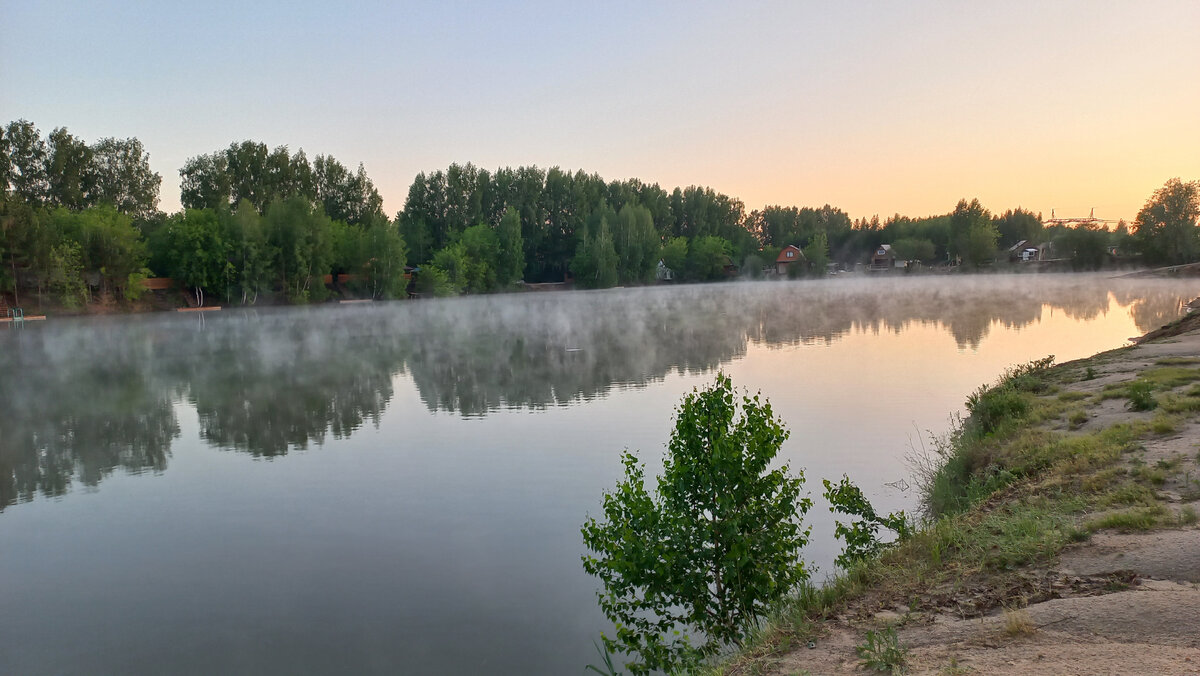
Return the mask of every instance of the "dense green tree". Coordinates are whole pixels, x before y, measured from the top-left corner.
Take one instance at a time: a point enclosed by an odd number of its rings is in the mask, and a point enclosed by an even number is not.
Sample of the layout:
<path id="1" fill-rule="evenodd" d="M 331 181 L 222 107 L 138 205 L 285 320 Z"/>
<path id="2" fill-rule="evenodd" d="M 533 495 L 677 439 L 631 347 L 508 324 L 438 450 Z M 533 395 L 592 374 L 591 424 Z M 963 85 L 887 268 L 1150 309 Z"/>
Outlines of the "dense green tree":
<path id="1" fill-rule="evenodd" d="M 896 240 L 892 243 L 892 249 L 898 259 L 911 261 L 930 262 L 935 259 L 936 247 L 930 239 L 907 237 Z"/>
<path id="2" fill-rule="evenodd" d="M 423 263 L 430 260 L 435 250 L 431 231 L 429 225 L 423 218 L 411 215 L 403 211 L 396 214 L 396 220 L 400 234 L 408 246 L 411 260 L 415 263 Z"/>
<path id="3" fill-rule="evenodd" d="M 435 297 L 444 297 L 456 295 L 459 291 L 450 280 L 447 272 L 443 269 L 431 264 L 421 268 L 416 274 L 415 290 L 417 294 Z"/>
<path id="4" fill-rule="evenodd" d="M 404 297 L 406 284 L 405 271 L 407 251 L 404 241 L 395 227 L 384 218 L 374 218 L 363 228 L 362 235 L 367 249 L 372 255 L 368 257 L 358 271 L 371 297 L 376 299 Z"/>
<path id="5" fill-rule="evenodd" d="M 626 666 L 635 674 L 689 671 L 698 661 L 730 644 L 739 644 L 769 607 L 809 578 L 799 555 L 810 534 L 801 522 L 812 501 L 802 496 L 803 474 L 791 476 L 787 466 L 773 468 L 775 457 L 789 435 L 766 402 L 744 395 L 738 401 L 729 378 L 719 374 L 713 386 L 687 394 L 679 407 L 662 474 L 653 493 L 645 487 L 644 470 L 632 453 L 624 453 L 625 478 L 603 498 L 603 519 L 588 518 L 581 531 L 590 554 L 583 556 L 584 570 L 599 578 L 604 587 L 598 593 L 601 608 L 617 628 L 615 636 L 602 635 L 606 649 L 637 658 Z M 699 644 L 692 644 L 686 630 L 698 631 Z"/>
<path id="6" fill-rule="evenodd" d="M 49 137 L 49 151 L 46 169 L 48 188 L 47 200 L 49 204 L 75 210 L 83 209 L 91 205 L 95 194 L 95 172 L 93 166 L 94 154 L 91 148 L 83 141 L 71 135 L 66 129 L 61 127 L 52 131 Z"/>
<path id="7" fill-rule="evenodd" d="M 717 236 L 703 236 L 692 240 L 689 244 L 687 263 L 685 268 L 688 278 L 701 281 L 712 281 L 724 278 L 725 274 L 725 269 L 729 262 L 730 247 L 727 241 Z"/>
<path id="8" fill-rule="evenodd" d="M 1071 258 L 1073 268 L 1077 270 L 1093 270 L 1101 268 L 1107 260 L 1110 233 L 1102 227 L 1080 225 L 1073 228 L 1068 228 L 1056 241 L 1057 250 Z"/>
<path id="9" fill-rule="evenodd" d="M 226 240 L 229 246 L 229 260 L 233 268 L 231 295 L 236 297 L 243 304 L 254 304 L 261 293 L 269 291 L 274 277 L 272 266 L 278 255 L 269 248 L 262 218 L 257 209 L 248 200 L 242 200 L 234 211 L 220 210 L 218 214 L 224 222 Z"/>
<path id="10" fill-rule="evenodd" d="M 334 257 L 331 222 L 320 207 L 315 207 L 303 197 L 295 196 L 273 203 L 268 209 L 263 222 L 268 249 L 273 258 L 271 268 L 288 299 L 293 302 L 321 301 L 327 294 L 323 279 L 324 275 L 330 274 Z"/>
<path id="11" fill-rule="evenodd" d="M 674 237 L 667 240 L 663 245 L 658 256 L 663 262 L 665 266 L 672 270 L 675 275 L 679 276 L 684 274 L 686 269 L 689 253 L 689 240 L 685 237 Z"/>
<path id="12" fill-rule="evenodd" d="M 160 232 L 165 244 L 164 260 L 170 276 L 186 288 L 193 289 L 197 305 L 204 305 L 204 293 L 227 296 L 227 286 L 235 278 L 236 270 L 231 261 L 233 248 L 226 238 L 228 232 L 220 221 L 216 212 L 209 209 L 188 209 L 171 216 L 165 228 Z"/>
<path id="13" fill-rule="evenodd" d="M 634 202 L 629 202 L 620 208 L 613 229 L 614 246 L 618 257 L 618 276 L 621 282 L 644 283 L 653 278 L 661 242 L 649 209 Z"/>
<path id="14" fill-rule="evenodd" d="M 65 307 L 77 308 L 87 303 L 88 295 L 83 276 L 84 273 L 81 248 L 78 242 L 67 240 L 58 243 L 51 248 L 46 278 L 46 286 Z"/>
<path id="15" fill-rule="evenodd" d="M 1172 178 L 1154 193 L 1139 212 L 1134 223 L 1135 238 L 1147 262 L 1153 264 L 1172 265 L 1196 261 L 1200 258 L 1200 228 L 1200 181 L 1183 182 L 1178 178 Z"/>
<path id="16" fill-rule="evenodd" d="M 998 246 L 1008 248 L 1023 240 L 1035 244 L 1040 242 L 1043 227 L 1040 216 L 1032 212 L 1019 207 L 1014 210 L 1007 210 L 1000 216 L 996 218 L 996 225 L 999 235 Z"/>
<path id="17" fill-rule="evenodd" d="M 371 180 L 367 177 L 364 167 L 360 164 L 356 172 L 351 172 L 332 157 L 318 155 L 313 162 L 313 179 L 315 183 L 315 197 L 322 205 L 327 216 L 336 221 L 341 221 L 351 224 L 362 224 L 371 219 L 383 217 L 382 199 Z"/>
<path id="18" fill-rule="evenodd" d="M 497 229 L 500 249 L 500 255 L 497 264 L 497 278 L 500 286 L 507 287 L 522 279 L 526 262 L 520 217 L 516 209 L 510 206 L 506 209 Z"/>
<path id="19" fill-rule="evenodd" d="M 209 154 L 196 156 L 188 159 L 180 170 L 181 182 L 181 203 L 184 208 L 216 208 L 230 205 L 232 188 L 227 159 L 224 153 L 216 152 Z"/>
<path id="20" fill-rule="evenodd" d="M 244 200 L 252 204 L 263 214 L 274 202 L 300 197 L 319 204 L 330 219 L 360 225 L 383 215 L 381 197 L 362 166 L 353 173 L 331 156 L 318 155 L 310 165 L 302 149 L 290 156 L 286 145 L 269 150 L 264 143 L 244 140 L 220 151 L 189 158 L 181 169 L 181 202 L 185 208 L 211 208 L 230 207 Z"/>
<path id="21" fill-rule="evenodd" d="M 431 291 L 436 295 L 456 295 L 463 292 L 469 286 L 470 270 L 471 264 L 461 243 L 454 243 L 438 251 L 434 256 L 428 268 L 428 275 L 423 269 L 422 276 L 425 280 L 421 288 L 423 293 Z"/>
<path id="22" fill-rule="evenodd" d="M 7 188 L 19 199 L 32 206 L 39 206 L 45 203 L 49 196 L 49 182 L 46 170 L 49 153 L 46 144 L 42 139 L 39 131 L 31 122 L 24 120 L 9 122 L 6 129 L 7 166 L 5 172 L 7 176 Z"/>
<path id="23" fill-rule="evenodd" d="M 494 291 L 498 284 L 498 271 L 501 265 L 500 240 L 495 230 L 483 223 L 464 229 L 459 242 L 466 262 L 462 266 L 464 286 L 465 290 L 472 293 L 484 293 Z"/>
<path id="24" fill-rule="evenodd" d="M 580 243 L 571 264 L 571 271 L 575 276 L 577 284 L 584 288 L 608 288 L 616 285 L 618 278 L 618 266 L 619 262 L 612 236 L 609 230 L 607 219 L 602 219 L 592 233 Z"/>
<path id="25" fill-rule="evenodd" d="M 96 286 L 101 294 L 112 294 L 131 299 L 140 294 L 142 290 L 139 280 L 146 276 L 146 245 L 139 230 L 134 227 L 129 216 L 119 212 L 111 205 L 104 204 L 77 212 L 72 212 L 63 208 L 56 209 L 50 215 L 51 226 L 58 235 L 78 243 L 81 249 L 84 273 L 89 277 L 90 286 Z"/>
<path id="26" fill-rule="evenodd" d="M 821 277 L 825 275 L 830 261 L 828 239 L 824 231 L 817 231 L 803 250 L 804 255 L 811 275 Z"/>
<path id="27" fill-rule="evenodd" d="M 135 218 L 149 218 L 157 209 L 161 176 L 149 169 L 149 156 L 137 138 L 124 139 L 104 138 L 91 147 L 93 158 L 91 168 L 93 185 L 89 198 L 90 204 L 111 204 L 119 212 Z"/>
<path id="28" fill-rule="evenodd" d="M 10 143 L 8 135 L 8 128 L 5 126 L 0 126 L 0 201 L 6 200 L 8 195 L 12 165 L 10 157 Z"/>
<path id="29" fill-rule="evenodd" d="M 990 212 L 982 206 L 978 199 L 973 199 L 969 202 L 965 200 L 960 200 L 950 218 L 950 254 L 960 259 L 963 264 L 976 267 L 993 260 L 996 250 L 996 244 L 999 234 L 992 220 Z"/>

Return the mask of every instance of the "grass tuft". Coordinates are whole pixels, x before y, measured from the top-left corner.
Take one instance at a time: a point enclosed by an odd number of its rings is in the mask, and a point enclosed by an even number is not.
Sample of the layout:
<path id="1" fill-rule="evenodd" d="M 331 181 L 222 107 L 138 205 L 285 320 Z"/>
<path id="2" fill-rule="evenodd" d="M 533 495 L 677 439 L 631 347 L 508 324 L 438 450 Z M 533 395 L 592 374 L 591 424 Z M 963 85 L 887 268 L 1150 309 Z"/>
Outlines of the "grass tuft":
<path id="1" fill-rule="evenodd" d="M 1191 505 L 1185 505 L 1181 510 L 1179 518 L 1180 525 L 1195 525 L 1200 519 L 1195 508 Z"/>
<path id="2" fill-rule="evenodd" d="M 1084 528 L 1092 532 L 1105 529 L 1114 529 L 1124 532 L 1151 530 L 1160 524 L 1168 513 L 1167 509 L 1160 504 L 1130 509 L 1111 513 L 1089 521 Z"/>
<path id="3" fill-rule="evenodd" d="M 1027 610 L 1023 608 L 1006 608 L 1004 612 L 1004 626 L 1003 630 L 1005 635 L 1011 637 L 1028 636 L 1034 634 L 1037 628 Z"/>

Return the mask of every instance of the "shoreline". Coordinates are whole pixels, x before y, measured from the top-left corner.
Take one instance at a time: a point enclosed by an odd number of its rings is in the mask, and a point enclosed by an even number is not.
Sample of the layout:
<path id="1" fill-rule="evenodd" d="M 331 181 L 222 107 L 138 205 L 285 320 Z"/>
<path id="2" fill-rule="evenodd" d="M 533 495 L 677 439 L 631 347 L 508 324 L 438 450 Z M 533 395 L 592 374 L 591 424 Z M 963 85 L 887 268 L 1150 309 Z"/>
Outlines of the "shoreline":
<path id="1" fill-rule="evenodd" d="M 743 648 L 704 674 L 861 674 L 865 659 L 877 668 L 916 674 L 1194 673 L 1200 670 L 1200 638 L 1194 623 L 1200 615 L 1200 451 L 1200 315 L 1194 313 L 1142 336 L 1135 344 L 1043 369 L 1011 370 L 985 392 L 962 427 L 936 444 L 940 452 L 916 468 L 917 479 L 938 510 L 912 537 L 818 587 L 806 588 L 775 611 Z M 988 408 L 987 400 L 1007 405 Z"/>
<path id="2" fill-rule="evenodd" d="M 147 288 L 143 297 L 133 301 L 107 299 L 73 308 L 39 300 L 31 304 L 14 302 L 11 294 L 0 294 L 0 315 L 8 307 L 17 307 L 36 312 L 40 318 L 82 317 L 204 311 L 220 309 L 231 309 L 330 306 L 429 300 L 434 298 L 413 294 L 406 298 L 361 298 L 333 293 L 328 299 L 315 302 L 295 303 L 275 298 L 264 298 L 260 304 L 207 304 L 199 307 L 192 304 L 187 293 L 174 286 Z M 761 278 L 743 277 L 713 281 L 699 281 L 617 286 L 611 289 L 672 287 L 740 283 L 800 283 L 838 280 L 881 281 L 966 275 L 972 277 L 1012 276 L 1037 278 L 1047 276 L 1091 275 L 1110 280 L 1135 279 L 1155 279 L 1178 280 L 1184 277 L 1200 276 L 1200 263 L 1187 266 L 1176 266 L 1127 272 L 1123 269 L 1084 271 L 1064 270 L 1046 271 L 1010 267 L 947 271 L 933 269 L 914 272 L 843 273 L 824 277 L 793 280 L 770 277 Z M 486 293 L 465 293 L 447 297 L 456 298 L 521 295 L 532 293 L 553 293 L 580 290 L 571 283 L 523 283 L 514 288 Z M 1176 268 L 1188 268 L 1186 275 L 1171 274 Z"/>

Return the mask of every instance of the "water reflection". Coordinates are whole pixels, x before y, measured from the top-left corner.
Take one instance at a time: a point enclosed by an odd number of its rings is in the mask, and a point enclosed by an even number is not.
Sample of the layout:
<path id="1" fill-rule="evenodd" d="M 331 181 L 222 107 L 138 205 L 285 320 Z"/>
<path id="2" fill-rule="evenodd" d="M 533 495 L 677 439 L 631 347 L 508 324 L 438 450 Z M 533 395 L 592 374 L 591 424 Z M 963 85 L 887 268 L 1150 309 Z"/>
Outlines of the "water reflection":
<path id="1" fill-rule="evenodd" d="M 705 372 L 744 354 L 750 342 L 774 346 L 833 342 L 851 332 L 901 332 L 914 323 L 942 327 L 962 349 L 977 347 L 995 324 L 1017 329 L 1039 321 L 1047 310 L 1084 322 L 1109 313 L 1114 304 L 1130 313 L 1139 331 L 1148 331 L 1178 316 L 1192 291 L 1180 282 L 1067 276 L 1036 279 L 961 278 L 948 282 L 931 279 L 784 284 L 741 284 L 461 299 L 440 302 L 224 312 L 204 319 L 164 315 L 96 320 L 62 320 L 0 333 L 0 508 L 41 496 L 61 496 L 74 482 L 93 487 L 118 468 L 128 472 L 163 471 L 180 428 L 173 402 L 184 401 L 196 409 L 202 438 L 213 446 L 268 457 L 349 435 L 368 421 L 377 426 L 392 397 L 395 376 L 407 373 L 428 410 L 475 417 L 508 407 L 535 409 L 594 399 L 616 386 L 643 387 L 673 372 Z"/>

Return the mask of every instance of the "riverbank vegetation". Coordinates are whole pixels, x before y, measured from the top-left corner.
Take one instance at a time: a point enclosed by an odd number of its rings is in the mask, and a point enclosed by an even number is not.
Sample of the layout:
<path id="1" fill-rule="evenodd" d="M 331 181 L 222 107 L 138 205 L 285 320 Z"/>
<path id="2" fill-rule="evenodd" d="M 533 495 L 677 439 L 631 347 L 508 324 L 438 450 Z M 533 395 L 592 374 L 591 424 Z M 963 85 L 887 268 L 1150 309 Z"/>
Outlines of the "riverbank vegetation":
<path id="1" fill-rule="evenodd" d="M 1168 359 L 1132 359 L 1122 350 L 1055 367 L 1049 358 L 1011 369 L 995 384 L 978 390 L 968 400 L 969 417 L 912 458 L 926 506 L 923 525 L 875 555 L 850 564 L 822 585 L 805 585 L 777 607 L 740 652 L 708 671 L 714 674 L 765 673 L 770 665 L 806 642 L 822 640 L 835 627 L 860 634 L 863 640 L 856 649 L 865 666 L 895 671 L 904 668 L 905 652 L 891 628 L 927 624 L 939 613 L 972 619 L 1004 609 L 1015 617 L 1027 605 L 1076 593 L 1092 594 L 1129 588 L 1129 579 L 1077 578 L 1067 584 L 1053 574 L 1053 563 L 1067 547 L 1103 530 L 1127 532 L 1195 524 L 1194 501 L 1200 497 L 1200 485 L 1190 467 L 1200 461 L 1183 453 L 1156 459 L 1147 451 L 1198 418 L 1200 369 Z M 1170 419 L 1139 404 L 1147 394 L 1172 403 Z M 1104 403 L 1116 398 L 1125 404 L 1116 410 Z M 1082 412 L 1084 423 L 1070 421 Z"/>
<path id="2" fill-rule="evenodd" d="M 731 383 L 722 375 L 711 389 L 689 395 L 681 407 L 655 497 L 644 488 L 641 466 L 626 453 L 626 480 L 604 498 L 604 521 L 588 520 L 582 532 L 591 554 L 584 557 L 585 569 L 602 580 L 601 606 L 616 626 L 616 637 L 604 637 L 608 670 L 613 672 L 610 650 L 628 654 L 631 673 L 707 671 L 716 674 L 762 673 L 782 656 L 825 638 L 834 626 L 862 636 L 853 652 L 867 670 L 902 671 L 908 658 L 895 626 L 929 624 L 936 615 L 976 618 L 1005 609 L 1005 636 L 1026 636 L 1037 631 L 1023 608 L 1055 597 L 1128 589 L 1133 578 L 1109 575 L 1061 577 L 1053 567 L 1062 551 L 1100 531 L 1133 532 L 1195 525 L 1200 483 L 1194 476 L 1200 458 L 1179 432 L 1200 419 L 1200 364 L 1198 358 L 1123 349 L 1056 367 L 1052 356 L 1008 369 L 994 384 L 979 388 L 967 398 L 968 416 L 911 457 L 925 512 L 916 520 L 902 513 L 879 516 L 851 480 L 824 481 L 826 499 L 837 514 L 836 535 L 846 546 L 837 561 L 840 572 L 822 583 L 812 580 L 802 560 L 792 558 L 808 535 L 801 522 L 811 503 L 797 492 L 804 474 L 788 479 L 766 469 L 787 433 L 758 398 L 742 400 L 746 416 L 734 425 Z M 732 581 L 747 582 L 748 601 L 728 607 L 713 600 L 735 588 Z M 737 652 L 720 664 L 704 666 L 704 661 L 731 647 Z M 1175 324 L 1176 333 L 1200 328 L 1194 316 Z M 688 642 L 691 631 L 704 639 L 698 646 Z M 773 528 L 755 520 L 769 512 Z M 702 525 L 703 535 L 693 534 L 689 525 Z"/>
<path id="3" fill-rule="evenodd" d="M 0 129 L 0 292 L 19 305 L 24 298 L 67 306 L 137 299 L 146 277 L 171 277 L 199 304 L 209 298 L 232 304 L 319 301 L 331 296 L 376 298 L 494 292 L 529 283 L 572 281 L 587 289 L 660 280 L 705 281 L 776 274 L 775 259 L 789 245 L 803 252 L 801 264 L 788 266 L 788 276 L 824 276 L 830 263 L 845 270 L 870 263 L 882 244 L 891 246 L 891 260 L 910 261 L 910 267 L 933 266 L 980 269 L 1002 265 L 1039 246 L 1074 269 L 1093 269 L 1120 261 L 1169 266 L 1200 259 L 1200 184 L 1172 179 L 1152 196 L 1131 226 L 1043 224 L 1041 215 L 1017 207 L 995 215 L 976 200 L 961 200 L 949 214 L 917 217 L 854 218 L 835 207 L 768 206 L 750 211 L 740 200 L 703 186 L 668 189 L 636 179 L 606 180 L 596 174 L 525 166 L 490 171 L 466 164 L 416 175 L 401 210 L 391 217 L 383 212 L 383 200 L 362 165 L 353 170 L 334 158 L 246 141 L 188 159 L 180 170 L 182 211 L 167 215 L 158 210 L 161 177 L 150 169 L 148 153 L 136 138 L 87 142 L 58 127 L 46 137 L 31 123 L 20 119 Z"/>

